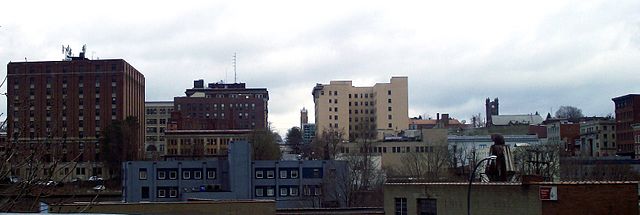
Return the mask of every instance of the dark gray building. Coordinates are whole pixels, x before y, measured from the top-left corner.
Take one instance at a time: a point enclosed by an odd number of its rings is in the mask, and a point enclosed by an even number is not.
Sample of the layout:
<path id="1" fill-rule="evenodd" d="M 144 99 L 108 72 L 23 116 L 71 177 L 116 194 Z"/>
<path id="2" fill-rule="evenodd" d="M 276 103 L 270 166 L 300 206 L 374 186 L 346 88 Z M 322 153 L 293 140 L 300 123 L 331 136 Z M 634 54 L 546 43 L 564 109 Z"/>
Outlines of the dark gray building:
<path id="1" fill-rule="evenodd" d="M 170 161 L 131 161 L 123 163 L 123 200 L 127 202 L 139 202 L 143 201 L 162 202 L 185 201 L 191 199 L 271 199 L 276 200 L 278 208 L 318 207 L 323 206 L 347 206 L 342 194 L 347 189 L 335 180 L 347 180 L 348 168 L 346 161 L 325 161 L 321 160 L 299 161 L 288 161 L 272 160 L 252 161 L 250 144 L 245 141 L 231 142 L 228 158 L 216 160 Z"/>
<path id="2" fill-rule="evenodd" d="M 316 128 L 315 124 L 311 123 L 302 124 L 302 126 L 301 131 L 303 135 L 303 143 L 306 144 L 310 144 L 313 139 L 315 138 Z"/>

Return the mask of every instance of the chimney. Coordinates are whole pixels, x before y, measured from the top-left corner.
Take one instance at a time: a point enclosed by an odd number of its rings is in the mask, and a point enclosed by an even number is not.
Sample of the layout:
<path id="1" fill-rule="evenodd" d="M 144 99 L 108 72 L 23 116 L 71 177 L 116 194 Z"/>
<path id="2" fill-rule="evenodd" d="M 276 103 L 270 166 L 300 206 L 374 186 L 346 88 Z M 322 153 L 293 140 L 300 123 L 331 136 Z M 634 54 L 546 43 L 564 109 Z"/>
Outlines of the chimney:
<path id="1" fill-rule="evenodd" d="M 200 88 L 199 89 L 205 88 L 204 87 L 204 80 L 202 79 L 198 79 L 200 80 L 194 80 L 194 89 Z"/>
<path id="2" fill-rule="evenodd" d="M 449 123 L 449 114 L 442 114 L 442 119 L 443 125 L 447 126 Z"/>

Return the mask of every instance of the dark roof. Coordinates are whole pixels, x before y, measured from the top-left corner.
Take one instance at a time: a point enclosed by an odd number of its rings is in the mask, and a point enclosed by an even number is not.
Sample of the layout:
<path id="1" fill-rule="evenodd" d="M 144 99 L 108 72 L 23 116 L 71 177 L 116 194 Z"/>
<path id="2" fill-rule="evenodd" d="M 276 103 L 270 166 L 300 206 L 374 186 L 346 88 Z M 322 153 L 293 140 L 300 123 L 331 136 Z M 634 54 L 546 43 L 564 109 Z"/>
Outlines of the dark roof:
<path id="1" fill-rule="evenodd" d="M 613 98 L 611 99 L 614 101 L 618 101 L 626 99 L 633 97 L 640 97 L 640 94 L 629 94 L 621 96 Z"/>

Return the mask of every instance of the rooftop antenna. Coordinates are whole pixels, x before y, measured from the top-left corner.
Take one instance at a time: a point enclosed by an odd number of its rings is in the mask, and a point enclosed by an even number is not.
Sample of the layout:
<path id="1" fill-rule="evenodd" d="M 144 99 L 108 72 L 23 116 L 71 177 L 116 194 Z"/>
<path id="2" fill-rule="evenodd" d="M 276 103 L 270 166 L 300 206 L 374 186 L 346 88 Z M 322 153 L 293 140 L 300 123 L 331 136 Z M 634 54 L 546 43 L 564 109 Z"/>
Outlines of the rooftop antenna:
<path id="1" fill-rule="evenodd" d="M 234 52 L 233 58 L 233 62 L 234 78 L 234 83 L 237 83 L 237 54 L 238 53 Z"/>
<path id="2" fill-rule="evenodd" d="M 64 61 L 70 61 L 72 56 L 72 50 L 69 46 L 68 44 L 66 48 L 63 44 L 62 47 L 62 54 L 66 55 L 65 56 Z"/>

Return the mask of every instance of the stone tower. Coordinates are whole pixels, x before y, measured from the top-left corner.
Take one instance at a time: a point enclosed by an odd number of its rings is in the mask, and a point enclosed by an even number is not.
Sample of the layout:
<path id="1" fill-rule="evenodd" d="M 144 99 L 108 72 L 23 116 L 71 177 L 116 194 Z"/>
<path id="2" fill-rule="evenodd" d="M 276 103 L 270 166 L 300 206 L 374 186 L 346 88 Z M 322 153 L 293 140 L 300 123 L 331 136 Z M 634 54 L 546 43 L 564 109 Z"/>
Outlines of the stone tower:
<path id="1" fill-rule="evenodd" d="M 491 102 L 489 98 L 487 98 L 485 103 L 486 113 L 486 127 L 488 127 L 492 126 L 492 115 L 499 115 L 499 105 L 498 98 L 494 98 L 493 102 L 492 100 Z"/>
<path id="2" fill-rule="evenodd" d="M 303 107 L 300 112 L 300 126 L 301 130 L 304 124 L 308 124 L 308 111 Z"/>

